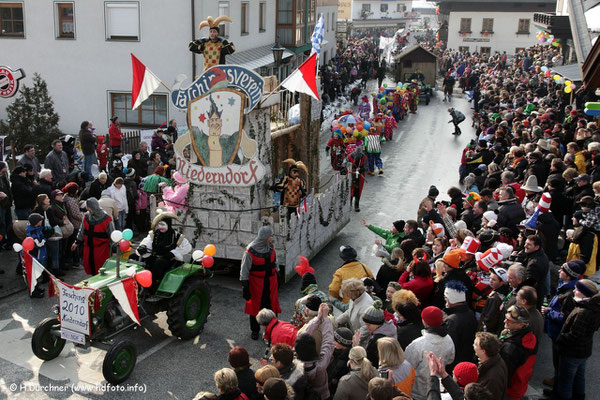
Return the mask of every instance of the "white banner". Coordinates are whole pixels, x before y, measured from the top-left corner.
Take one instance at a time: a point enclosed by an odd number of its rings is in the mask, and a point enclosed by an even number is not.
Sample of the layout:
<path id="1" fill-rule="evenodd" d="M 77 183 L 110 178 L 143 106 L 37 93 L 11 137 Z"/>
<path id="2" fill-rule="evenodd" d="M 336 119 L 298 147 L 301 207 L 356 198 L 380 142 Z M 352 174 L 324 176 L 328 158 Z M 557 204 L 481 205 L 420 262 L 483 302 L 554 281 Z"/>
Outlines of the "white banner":
<path id="1" fill-rule="evenodd" d="M 72 287 L 59 280 L 56 280 L 57 287 L 59 292 L 60 316 L 61 328 L 65 328 L 72 331 L 88 335 L 91 333 L 89 306 L 89 298 L 93 290 L 86 288 L 78 288 Z"/>

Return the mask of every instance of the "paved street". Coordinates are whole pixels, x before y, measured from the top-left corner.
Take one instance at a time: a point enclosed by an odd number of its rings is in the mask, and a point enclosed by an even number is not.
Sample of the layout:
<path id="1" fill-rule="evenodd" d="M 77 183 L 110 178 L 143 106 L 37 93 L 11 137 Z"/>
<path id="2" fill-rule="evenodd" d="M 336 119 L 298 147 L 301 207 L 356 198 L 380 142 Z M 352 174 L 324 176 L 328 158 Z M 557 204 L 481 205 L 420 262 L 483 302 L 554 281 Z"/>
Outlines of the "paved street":
<path id="1" fill-rule="evenodd" d="M 213 372 L 227 366 L 227 353 L 232 346 L 241 345 L 247 348 L 255 363 L 264 354 L 264 343 L 251 340 L 247 316 L 243 312 L 243 302 L 239 285 L 235 278 L 218 277 L 211 281 L 212 297 L 211 315 L 204 331 L 196 340 L 184 341 L 173 338 L 167 328 L 165 312 L 160 314 L 155 320 L 145 320 L 140 328 L 123 334 L 135 343 L 138 350 L 138 363 L 123 389 L 143 390 L 124 393 L 95 391 L 94 386 L 103 383 L 101 368 L 105 352 L 97 349 L 75 351 L 71 345 L 67 345 L 61 355 L 53 361 L 43 362 L 32 354 L 30 344 L 32 331 L 40 320 L 49 316 L 56 299 L 30 300 L 24 291 L 3 299 L 0 304 L 0 398 L 43 399 L 47 398 L 150 399 L 192 399 L 200 390 L 214 391 Z M 447 103 L 442 103 L 439 91 L 429 106 L 420 105 L 417 115 L 410 115 L 400 123 L 392 142 L 386 143 L 383 148 L 384 176 L 368 177 L 361 201 L 361 212 L 354 215 L 351 222 L 310 264 L 315 268 L 318 282 L 325 290 L 333 272 L 341 263 L 338 254 L 339 245 L 351 244 L 357 249 L 360 259 L 376 271 L 379 267 L 379 260 L 370 255 L 375 235 L 359 224 L 361 217 L 373 224 L 388 227 L 395 219 L 415 219 L 418 204 L 433 183 L 439 188 L 442 198 L 449 187 L 457 184 L 457 173 L 461 150 L 473 136 L 469 117 L 462 126 L 463 135 L 457 138 L 451 135 L 452 126 L 448 124 Z M 532 384 L 532 393 L 541 392 L 541 380 L 551 372 L 550 345 L 543 342 Z M 281 288 L 280 295 L 283 311 L 282 318 L 286 320 L 291 316 L 293 303 L 299 294 L 299 279 L 295 279 Z M 452 104 L 466 115 L 471 116 L 468 102 L 456 95 Z M 588 377 L 593 376 L 600 363 L 596 357 L 588 361 Z M 83 271 L 68 274 L 66 281 L 72 284 L 84 276 Z M 588 385 L 589 398 L 596 399 L 600 396 L 592 391 L 596 382 L 589 378 Z M 15 274 L 12 262 L 5 273 Z M 40 386 L 46 386 L 47 392 L 23 390 L 40 390 Z M 323 158 L 325 173 L 329 162 Z"/>

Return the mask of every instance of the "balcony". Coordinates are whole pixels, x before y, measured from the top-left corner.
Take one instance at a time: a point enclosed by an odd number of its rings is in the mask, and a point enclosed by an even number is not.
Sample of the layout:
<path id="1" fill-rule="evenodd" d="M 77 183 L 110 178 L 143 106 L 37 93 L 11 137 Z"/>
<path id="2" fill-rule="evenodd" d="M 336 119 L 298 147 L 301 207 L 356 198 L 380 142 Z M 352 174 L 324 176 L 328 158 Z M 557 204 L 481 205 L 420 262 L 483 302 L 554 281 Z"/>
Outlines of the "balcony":
<path id="1" fill-rule="evenodd" d="M 534 13 L 533 21 L 536 26 L 545 31 L 557 37 L 564 38 L 569 38 L 572 36 L 570 27 L 569 16 L 560 16 L 553 13 Z"/>

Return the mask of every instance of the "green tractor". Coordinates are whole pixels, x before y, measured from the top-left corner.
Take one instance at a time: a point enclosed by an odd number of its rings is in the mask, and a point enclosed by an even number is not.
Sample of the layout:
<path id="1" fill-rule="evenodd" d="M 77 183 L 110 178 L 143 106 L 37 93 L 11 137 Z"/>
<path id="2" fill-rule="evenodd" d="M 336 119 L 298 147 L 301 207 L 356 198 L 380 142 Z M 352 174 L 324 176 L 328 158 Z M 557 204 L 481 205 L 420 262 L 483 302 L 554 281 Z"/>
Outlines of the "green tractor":
<path id="1" fill-rule="evenodd" d="M 68 340 L 79 347 L 86 348 L 93 346 L 107 350 L 102 369 L 104 378 L 111 384 L 118 384 L 126 380 L 133 370 L 138 355 L 135 346 L 130 340 L 118 340 L 117 336 L 122 332 L 136 325 L 114 296 L 111 287 L 142 272 L 147 274 L 144 264 L 136 261 L 122 261 L 118 252 L 116 257 L 109 258 L 97 274 L 74 285 L 76 289 L 89 296 L 85 301 L 86 307 L 73 306 L 72 299 L 77 296 L 59 288 L 59 305 L 53 308 L 57 316 L 41 321 L 32 335 L 32 351 L 41 360 L 52 360 L 60 354 Z M 213 274 L 199 263 L 192 262 L 183 264 L 167 272 L 155 293 L 151 294 L 141 286 L 137 294 L 139 321 L 166 310 L 169 329 L 174 336 L 184 339 L 194 338 L 201 333 L 209 315 L 211 301 L 210 288 L 206 281 Z M 86 334 L 65 328 L 66 323 L 72 324 L 75 320 Z"/>

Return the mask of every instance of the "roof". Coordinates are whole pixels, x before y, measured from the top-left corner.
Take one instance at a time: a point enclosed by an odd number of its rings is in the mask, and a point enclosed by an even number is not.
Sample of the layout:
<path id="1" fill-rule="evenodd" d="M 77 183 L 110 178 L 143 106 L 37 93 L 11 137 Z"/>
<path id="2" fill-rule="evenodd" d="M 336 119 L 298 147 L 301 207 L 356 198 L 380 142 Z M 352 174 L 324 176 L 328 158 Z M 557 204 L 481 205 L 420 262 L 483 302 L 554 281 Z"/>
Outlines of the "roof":
<path id="1" fill-rule="evenodd" d="M 274 46 L 271 44 L 235 53 L 227 56 L 227 64 L 240 65 L 252 70 L 274 63 L 272 48 Z M 282 60 L 294 55 L 295 54 L 286 48 L 283 53 Z"/>
<path id="2" fill-rule="evenodd" d="M 504 3 L 504 0 L 438 0 L 438 2 L 442 4 L 444 3 L 448 4 L 449 3 Z M 550 3 L 556 3 L 556 0 L 519 0 L 518 3 L 527 4 Z"/>
<path id="3" fill-rule="evenodd" d="M 418 44 L 416 44 L 408 48 L 397 56 L 396 58 L 400 59 L 404 57 L 418 49 L 420 49 L 429 54 L 433 57 L 437 59 L 437 56 L 431 52 L 424 48 Z"/>
<path id="4" fill-rule="evenodd" d="M 570 64 L 561 66 L 552 67 L 551 70 L 553 72 L 560 75 L 565 78 L 575 82 L 579 81 L 580 83 L 582 80 L 582 73 L 579 64 L 574 63 Z"/>
<path id="5" fill-rule="evenodd" d="M 590 90 L 594 90 L 600 87 L 600 40 L 596 40 L 590 52 L 587 57 L 582 66 L 583 77 L 586 88 Z"/>

